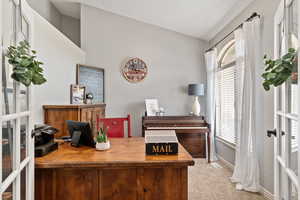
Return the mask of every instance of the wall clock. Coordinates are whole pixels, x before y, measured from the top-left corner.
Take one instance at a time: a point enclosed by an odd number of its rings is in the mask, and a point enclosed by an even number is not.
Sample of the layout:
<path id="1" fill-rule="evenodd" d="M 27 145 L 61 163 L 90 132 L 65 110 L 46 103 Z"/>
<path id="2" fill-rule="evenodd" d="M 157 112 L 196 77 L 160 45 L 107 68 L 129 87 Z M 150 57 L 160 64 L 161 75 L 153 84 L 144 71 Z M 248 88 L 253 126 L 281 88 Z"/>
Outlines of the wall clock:
<path id="1" fill-rule="evenodd" d="M 132 58 L 128 60 L 122 68 L 122 70 L 121 70 L 123 75 L 126 80 L 133 83 L 137 83 L 140 82 L 146 78 L 148 71 L 148 70 L 147 66 L 144 61 L 138 58 Z"/>

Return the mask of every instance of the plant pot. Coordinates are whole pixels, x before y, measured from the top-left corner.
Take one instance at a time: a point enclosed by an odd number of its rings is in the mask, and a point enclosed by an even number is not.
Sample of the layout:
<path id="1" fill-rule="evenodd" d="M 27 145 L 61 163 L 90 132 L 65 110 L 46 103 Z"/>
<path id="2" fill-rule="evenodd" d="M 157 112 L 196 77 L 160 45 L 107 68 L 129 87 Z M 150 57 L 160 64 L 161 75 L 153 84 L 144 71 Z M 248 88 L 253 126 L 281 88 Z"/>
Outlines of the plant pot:
<path id="1" fill-rule="evenodd" d="M 101 151 L 110 149 L 110 142 L 108 141 L 105 143 L 98 143 L 97 141 L 96 146 L 96 150 L 97 150 Z"/>
<path id="2" fill-rule="evenodd" d="M 291 79 L 291 83 L 294 84 L 298 84 L 298 72 L 292 72 Z"/>

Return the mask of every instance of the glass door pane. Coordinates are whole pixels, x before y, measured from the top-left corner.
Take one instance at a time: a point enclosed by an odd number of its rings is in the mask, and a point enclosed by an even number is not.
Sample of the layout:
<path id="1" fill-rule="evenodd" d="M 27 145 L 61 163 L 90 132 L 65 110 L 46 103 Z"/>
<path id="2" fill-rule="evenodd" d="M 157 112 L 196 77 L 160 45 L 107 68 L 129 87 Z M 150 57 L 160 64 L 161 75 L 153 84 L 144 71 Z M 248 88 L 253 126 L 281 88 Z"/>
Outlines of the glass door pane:
<path id="1" fill-rule="evenodd" d="M 298 2 L 299 1 L 295 0 L 293 1 L 292 1 L 288 8 L 289 17 L 288 15 L 289 21 L 289 47 L 292 48 L 298 49 L 298 15 L 298 11 L 297 7 Z"/>
<path id="2" fill-rule="evenodd" d="M 14 156 L 13 151 L 14 147 L 15 125 L 15 120 L 10 121 L 4 122 L 2 124 L 2 167 L 3 165 L 2 174 L 2 181 L 3 181 L 12 173 L 13 169 L 13 162 Z"/>
<path id="3" fill-rule="evenodd" d="M 20 86 L 20 111 L 23 112 L 28 111 L 29 109 L 29 94 L 27 86 L 26 88 L 22 83 Z"/>
<path id="4" fill-rule="evenodd" d="M 291 199 L 292 200 L 298 200 L 298 194 L 297 187 L 293 184 L 292 183 L 291 194 L 292 192 Z"/>
<path id="5" fill-rule="evenodd" d="M 298 21 L 297 0 L 293 0 L 295 1 L 292 1 L 288 8 L 289 31 L 288 38 L 289 38 L 288 43 L 289 48 L 293 48 L 297 50 L 298 48 Z M 296 61 L 296 65 L 294 67 L 292 74 L 291 79 L 288 83 L 288 113 L 297 114 L 298 114 L 298 66 Z"/>
<path id="6" fill-rule="evenodd" d="M 15 90 L 14 83 L 11 77 L 10 78 L 12 71 L 12 66 L 9 65 L 8 60 L 5 56 L 5 52 L 3 50 L 2 55 L 2 61 L 1 65 L 2 75 L 2 100 L 2 114 L 5 115 L 15 113 L 16 110 L 15 105 Z M 16 34 L 15 36 L 16 25 L 15 21 L 16 17 L 16 8 L 15 4 L 10 1 L 5 0 L 4 2 L 3 0 L 3 13 L 2 11 L 3 26 L 2 30 L 5 30 L 2 34 L 3 44 L 3 48 L 6 49 L 11 45 L 14 45 L 16 41 Z"/>
<path id="7" fill-rule="evenodd" d="M 297 135 L 298 129 L 298 125 L 297 121 L 289 119 L 288 122 L 288 132 L 286 136 L 287 138 L 290 134 L 291 140 L 291 144 L 289 150 L 289 158 L 288 158 L 290 162 L 289 167 L 297 176 L 298 174 L 298 147 L 297 143 L 298 133 Z"/>
<path id="8" fill-rule="evenodd" d="M 26 190 L 27 184 L 26 186 L 27 179 L 26 181 L 27 177 L 27 169 L 26 167 L 22 170 L 21 175 L 21 181 L 20 188 L 21 186 L 20 191 L 20 198 L 21 196 L 20 200 L 26 200 Z"/>
<path id="9" fill-rule="evenodd" d="M 296 81 L 290 80 L 292 81 L 288 81 L 287 85 L 288 89 L 288 113 L 293 114 L 298 114 L 298 85 L 297 81 Z M 296 74 L 296 79 L 298 78 Z"/>
<path id="10" fill-rule="evenodd" d="M 12 183 L 5 191 L 2 195 L 2 200 L 13 200 L 13 190 Z"/>
<path id="11" fill-rule="evenodd" d="M 20 146 L 21 144 L 20 148 L 21 162 L 28 156 L 28 152 L 27 147 L 28 147 L 27 140 L 29 132 L 28 126 L 29 120 L 29 118 L 27 117 L 23 117 L 21 118 L 20 133 L 20 139 L 21 141 Z"/>

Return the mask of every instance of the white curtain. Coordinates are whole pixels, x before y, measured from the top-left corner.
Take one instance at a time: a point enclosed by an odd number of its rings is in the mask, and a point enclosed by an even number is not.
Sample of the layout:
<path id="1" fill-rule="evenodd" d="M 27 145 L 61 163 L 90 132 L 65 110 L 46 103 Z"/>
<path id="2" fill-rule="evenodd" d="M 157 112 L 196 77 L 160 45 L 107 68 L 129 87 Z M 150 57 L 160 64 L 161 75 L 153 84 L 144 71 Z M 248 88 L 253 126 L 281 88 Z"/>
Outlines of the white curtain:
<path id="1" fill-rule="evenodd" d="M 260 190 L 259 177 L 258 149 L 257 140 L 257 136 L 261 130 L 259 129 L 260 123 L 257 117 L 260 111 L 261 114 L 261 106 L 256 102 L 262 102 L 260 92 L 261 85 L 259 72 L 262 67 L 261 42 L 261 23 L 259 18 L 254 18 L 253 20 L 244 23 L 242 28 L 235 31 L 236 49 L 237 54 L 236 75 L 236 81 L 235 85 L 237 90 L 235 101 L 236 107 L 236 128 L 237 138 L 235 164 L 234 172 L 231 180 L 236 183 L 236 189 L 243 190 L 254 192 L 258 192 Z"/>
<path id="2" fill-rule="evenodd" d="M 215 85 L 216 81 L 217 61 L 217 51 L 218 50 L 214 49 L 205 54 L 206 67 L 207 75 L 207 98 L 206 102 L 207 106 L 207 121 L 210 125 L 210 139 L 211 137 L 210 144 L 210 157 L 211 161 L 215 161 L 217 160 L 215 144 L 215 116 L 216 94 L 215 90 L 216 86 Z"/>

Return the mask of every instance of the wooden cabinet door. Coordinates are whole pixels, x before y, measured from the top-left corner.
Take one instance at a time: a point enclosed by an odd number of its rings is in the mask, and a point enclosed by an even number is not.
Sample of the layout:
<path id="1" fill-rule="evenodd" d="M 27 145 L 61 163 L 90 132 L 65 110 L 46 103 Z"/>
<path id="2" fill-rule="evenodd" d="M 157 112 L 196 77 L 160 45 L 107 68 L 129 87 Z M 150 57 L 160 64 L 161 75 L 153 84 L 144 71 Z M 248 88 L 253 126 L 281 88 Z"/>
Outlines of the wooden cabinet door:
<path id="1" fill-rule="evenodd" d="M 81 119 L 78 119 L 78 110 L 76 109 L 47 109 L 44 114 L 45 118 L 45 124 L 46 124 L 58 129 L 60 131 L 54 135 L 57 138 L 64 136 L 68 136 L 69 135 L 69 131 L 66 122 L 66 120 L 72 120 L 77 121 Z"/>
<path id="2" fill-rule="evenodd" d="M 143 194 L 143 200 L 157 200 L 155 199 L 162 200 L 187 200 L 187 191 L 188 187 L 187 182 L 187 169 L 185 168 L 141 168 L 138 173 L 139 174 L 138 179 L 138 183 L 139 182 L 142 188 Z"/>
<path id="3" fill-rule="evenodd" d="M 82 108 L 81 111 L 81 122 L 88 122 L 90 125 L 92 131 L 95 136 L 95 128 L 96 130 L 95 126 L 96 124 L 94 123 L 93 116 L 93 108 Z"/>
<path id="4" fill-rule="evenodd" d="M 105 116 L 105 110 L 104 108 L 96 107 L 94 108 L 85 108 L 81 109 L 81 121 L 84 122 L 89 122 L 94 136 L 97 134 L 97 117 L 104 118 Z"/>
<path id="5" fill-rule="evenodd" d="M 98 169 L 37 169 L 35 177 L 35 199 L 38 200 L 99 200 L 98 195 L 98 190 L 99 186 L 97 177 L 98 177 Z"/>
<path id="6" fill-rule="evenodd" d="M 93 134 L 97 134 L 97 132 L 98 130 L 96 129 L 100 127 L 97 127 L 97 120 L 98 116 L 100 118 L 104 118 L 105 116 L 105 110 L 104 108 L 100 108 L 96 107 L 97 108 L 92 108 L 94 109 L 90 112 L 92 112 L 91 116 L 92 114 L 92 119 L 91 123 L 93 124 Z"/>
<path id="7" fill-rule="evenodd" d="M 92 114 L 91 110 L 93 109 L 90 108 L 82 108 L 81 111 L 81 122 L 91 122 L 92 120 Z"/>
<path id="8" fill-rule="evenodd" d="M 98 176 L 97 170 L 93 169 L 93 170 L 89 169 L 83 170 L 85 169 L 70 169 L 64 170 L 66 169 L 61 169 L 56 171 L 56 185 L 55 183 L 56 191 L 56 199 L 71 200 L 81 200 L 85 199 L 92 200 L 98 200 L 98 194 L 97 196 L 98 186 L 98 182 L 96 177 Z"/>
<path id="9" fill-rule="evenodd" d="M 99 194 L 99 199 L 104 200 L 137 200 L 137 187 L 138 189 L 137 180 L 137 170 L 135 169 L 109 169 L 105 170 L 100 170 L 99 173 L 99 183 L 100 187 Z"/>

